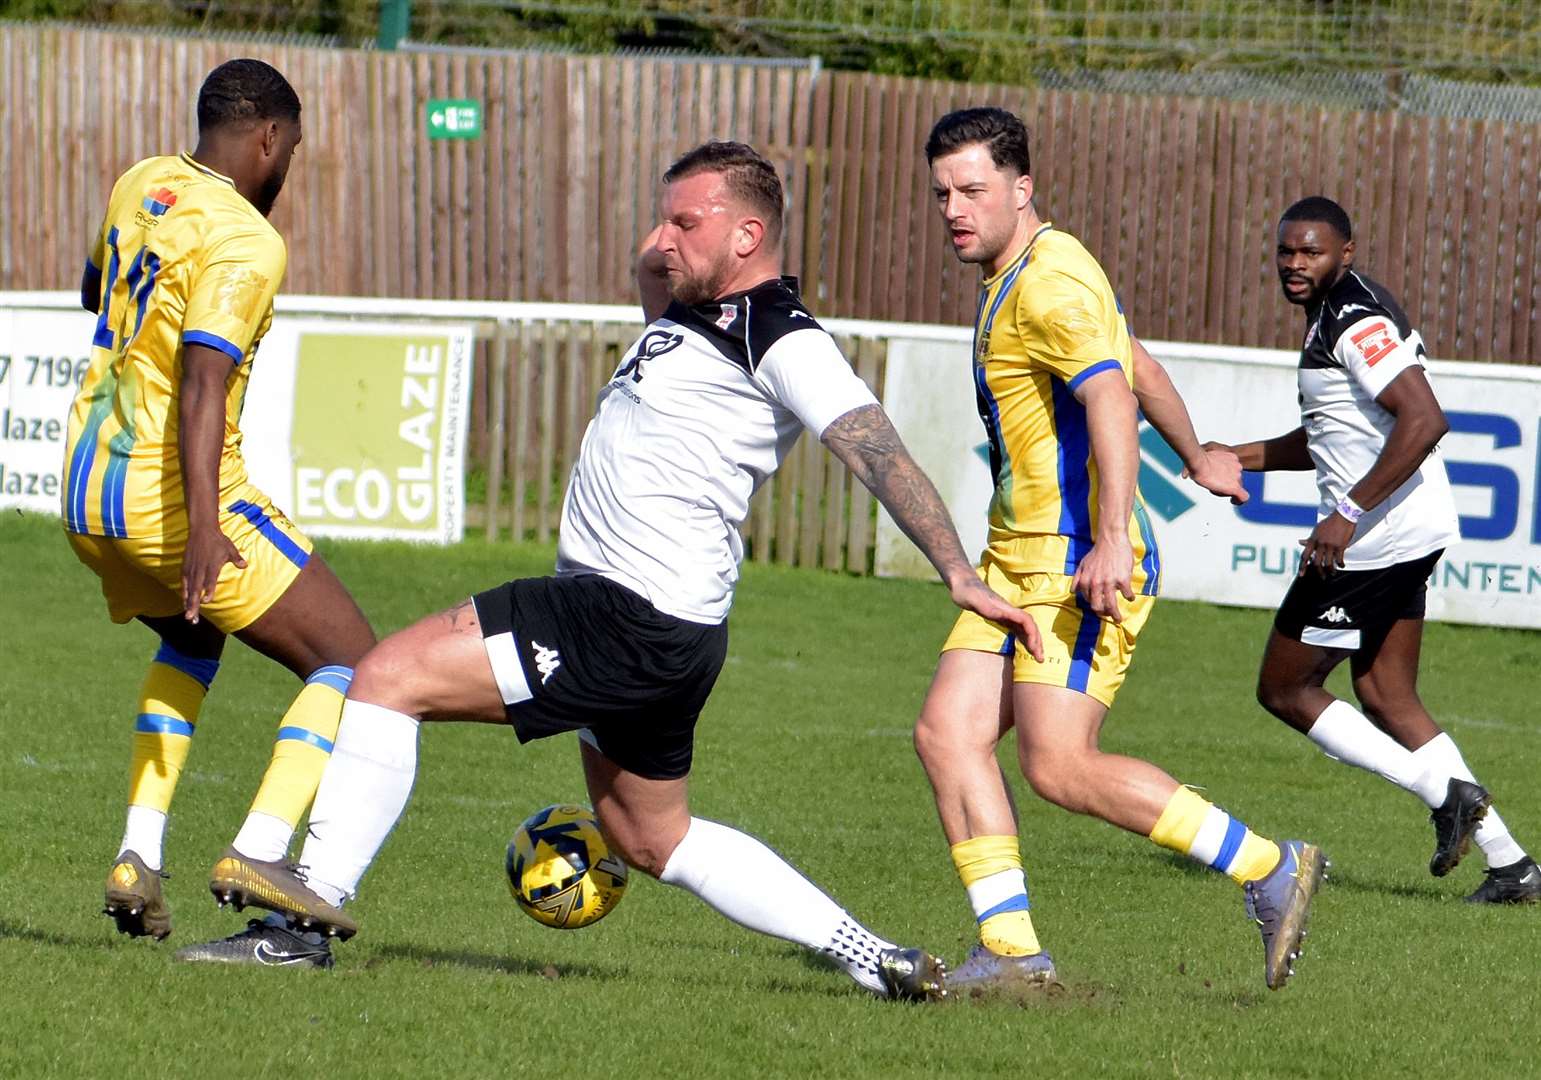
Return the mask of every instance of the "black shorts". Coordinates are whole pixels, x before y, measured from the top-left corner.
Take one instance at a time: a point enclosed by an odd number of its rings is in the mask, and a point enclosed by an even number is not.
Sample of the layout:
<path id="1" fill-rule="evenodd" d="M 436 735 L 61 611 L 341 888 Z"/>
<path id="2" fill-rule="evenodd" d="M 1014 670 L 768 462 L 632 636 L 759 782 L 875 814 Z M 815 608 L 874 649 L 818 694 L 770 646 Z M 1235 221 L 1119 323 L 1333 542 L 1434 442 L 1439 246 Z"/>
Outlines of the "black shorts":
<path id="1" fill-rule="evenodd" d="M 1427 581 L 1442 554 L 1441 550 L 1404 563 L 1370 570 L 1339 570 L 1324 578 L 1312 570 L 1294 580 L 1276 616 L 1274 627 L 1282 636 L 1321 648 L 1375 652 L 1397 620 L 1420 619 L 1425 616 Z"/>
<path id="2" fill-rule="evenodd" d="M 589 729 L 600 752 L 624 769 L 652 779 L 676 779 L 690 772 L 694 726 L 726 659 L 727 624 L 705 625 L 663 614 L 637 594 L 597 574 L 515 580 L 473 596 L 488 656 L 510 721 L 521 743 L 571 730 Z"/>

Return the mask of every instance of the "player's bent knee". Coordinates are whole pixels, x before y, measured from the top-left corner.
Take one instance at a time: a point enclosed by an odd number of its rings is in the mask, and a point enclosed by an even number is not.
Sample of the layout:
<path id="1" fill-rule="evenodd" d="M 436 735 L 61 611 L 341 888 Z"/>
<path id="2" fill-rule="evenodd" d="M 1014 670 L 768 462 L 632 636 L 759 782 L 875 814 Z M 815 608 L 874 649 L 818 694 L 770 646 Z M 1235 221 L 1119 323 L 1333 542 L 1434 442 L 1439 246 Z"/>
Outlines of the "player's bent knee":
<path id="1" fill-rule="evenodd" d="M 624 814 L 598 813 L 601 830 L 612 850 L 630 867 L 656 878 L 660 877 L 678 841 L 665 843 L 638 822 Z"/>
<path id="2" fill-rule="evenodd" d="M 364 656 L 356 666 L 348 697 L 415 715 L 419 714 L 425 706 L 422 684 L 427 673 L 419 651 L 404 646 L 394 638 L 387 638 Z"/>
<path id="3" fill-rule="evenodd" d="M 1072 812 L 1084 812 L 1083 785 L 1080 781 L 1083 774 L 1081 763 L 1076 757 L 1069 755 L 1036 753 L 1032 755 L 1022 754 L 1019 758 L 1023 773 L 1033 791 L 1042 799 Z"/>
<path id="4" fill-rule="evenodd" d="M 1259 705 L 1276 718 L 1288 721 L 1294 718 L 1299 709 L 1300 688 L 1263 678 L 1258 681 L 1256 696 Z"/>

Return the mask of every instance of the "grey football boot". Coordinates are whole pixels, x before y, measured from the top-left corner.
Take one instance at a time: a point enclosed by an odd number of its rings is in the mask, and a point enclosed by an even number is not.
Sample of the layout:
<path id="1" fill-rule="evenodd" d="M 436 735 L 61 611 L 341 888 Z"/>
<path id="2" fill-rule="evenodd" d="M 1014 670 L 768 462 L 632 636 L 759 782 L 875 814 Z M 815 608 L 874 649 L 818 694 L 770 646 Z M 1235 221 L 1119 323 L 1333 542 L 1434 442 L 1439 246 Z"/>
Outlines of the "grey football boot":
<path id="1" fill-rule="evenodd" d="M 1259 925 L 1265 951 L 1265 982 L 1269 989 L 1280 989 L 1293 973 L 1293 963 L 1301 954 L 1309 906 L 1329 864 L 1319 847 L 1299 840 L 1280 842 L 1281 860 L 1266 877 L 1244 884 L 1244 898 L 1247 914 Z"/>

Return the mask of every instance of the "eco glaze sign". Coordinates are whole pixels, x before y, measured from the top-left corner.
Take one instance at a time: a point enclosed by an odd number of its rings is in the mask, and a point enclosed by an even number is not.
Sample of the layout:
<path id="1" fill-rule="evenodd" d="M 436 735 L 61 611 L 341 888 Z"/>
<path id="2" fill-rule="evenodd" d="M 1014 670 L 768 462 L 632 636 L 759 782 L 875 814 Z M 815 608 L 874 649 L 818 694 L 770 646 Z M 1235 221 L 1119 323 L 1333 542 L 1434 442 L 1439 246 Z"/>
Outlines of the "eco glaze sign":
<path id="1" fill-rule="evenodd" d="M 1429 374 L 1452 427 L 1440 447 L 1461 515 L 1462 540 L 1448 551 L 1431 580 L 1429 616 L 1452 621 L 1541 628 L 1541 370 L 1514 365 L 1434 363 Z M 1142 424 L 1140 483 L 1146 506 L 1154 521 L 1162 558 L 1162 595 L 1257 607 L 1276 607 L 1294 574 L 1302 540 L 1314 525 L 1317 497 L 1312 473 L 1247 474 L 1250 502 L 1240 507 L 1215 499 L 1180 477 L 1181 464 L 1155 431 Z M 982 548 L 991 484 L 987 465 L 978 451 L 984 439 L 974 403 L 967 341 L 892 340 L 889 349 L 884 402 L 917 459 L 937 481 L 971 554 Z M 1277 351 L 1147 342 L 1184 395 L 1202 438 L 1235 443 L 1282 434 L 1299 425 L 1294 354 Z M 879 574 L 928 577 L 931 569 L 880 510 L 876 561 Z"/>
<path id="2" fill-rule="evenodd" d="M 293 390 L 254 397 L 258 388 L 256 371 L 243 422 L 249 437 L 288 448 L 288 454 L 251 462 L 252 477 L 305 531 L 332 536 L 458 540 L 463 532 L 463 475 L 472 336 L 469 326 L 444 329 L 421 326 L 288 320 L 273 329 L 283 353 L 265 373 Z M 257 364 L 267 363 L 269 343 L 265 342 Z"/>
<path id="3" fill-rule="evenodd" d="M 464 514 L 463 476 L 472 335 L 470 327 L 312 320 L 280 316 L 256 353 L 242 418 L 243 448 L 251 478 L 308 533 L 321 536 L 359 536 L 455 542 L 462 535 Z M 57 515 L 68 407 L 85 369 L 93 318 L 82 311 L 0 308 L 0 506 Z"/>

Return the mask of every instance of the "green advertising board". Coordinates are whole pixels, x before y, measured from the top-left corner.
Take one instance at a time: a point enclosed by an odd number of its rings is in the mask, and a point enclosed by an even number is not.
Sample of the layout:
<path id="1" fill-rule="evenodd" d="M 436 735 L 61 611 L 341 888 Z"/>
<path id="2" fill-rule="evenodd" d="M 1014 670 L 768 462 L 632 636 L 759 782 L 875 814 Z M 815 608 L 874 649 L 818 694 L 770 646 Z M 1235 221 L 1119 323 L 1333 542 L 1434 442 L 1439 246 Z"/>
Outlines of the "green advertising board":
<path id="1" fill-rule="evenodd" d="M 426 326 L 416 333 L 324 332 L 308 329 L 298 334 L 290 447 L 295 522 L 319 534 L 457 540 L 462 526 L 463 431 L 470 332 L 435 332 Z"/>
<path id="2" fill-rule="evenodd" d="M 430 139 L 480 139 L 483 131 L 483 110 L 481 102 L 469 99 L 429 99 L 426 105 L 427 134 Z"/>

